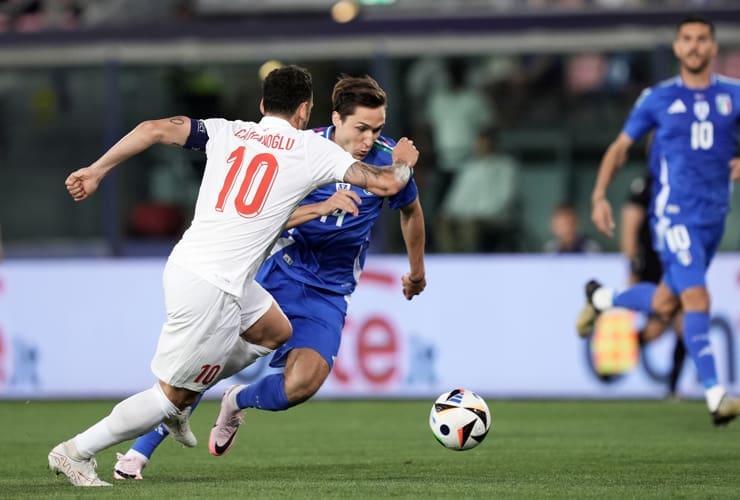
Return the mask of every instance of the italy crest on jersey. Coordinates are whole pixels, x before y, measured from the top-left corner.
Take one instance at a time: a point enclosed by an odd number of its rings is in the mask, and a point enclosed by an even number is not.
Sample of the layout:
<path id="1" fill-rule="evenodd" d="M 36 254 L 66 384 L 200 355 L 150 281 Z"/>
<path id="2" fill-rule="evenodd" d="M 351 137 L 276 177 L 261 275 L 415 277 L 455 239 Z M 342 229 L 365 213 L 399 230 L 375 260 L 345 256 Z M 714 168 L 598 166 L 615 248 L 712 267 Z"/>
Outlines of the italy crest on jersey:
<path id="1" fill-rule="evenodd" d="M 730 95 L 726 94 L 718 94 L 715 98 L 715 103 L 717 110 L 719 114 L 725 116 L 729 115 L 732 111 L 732 101 Z"/>

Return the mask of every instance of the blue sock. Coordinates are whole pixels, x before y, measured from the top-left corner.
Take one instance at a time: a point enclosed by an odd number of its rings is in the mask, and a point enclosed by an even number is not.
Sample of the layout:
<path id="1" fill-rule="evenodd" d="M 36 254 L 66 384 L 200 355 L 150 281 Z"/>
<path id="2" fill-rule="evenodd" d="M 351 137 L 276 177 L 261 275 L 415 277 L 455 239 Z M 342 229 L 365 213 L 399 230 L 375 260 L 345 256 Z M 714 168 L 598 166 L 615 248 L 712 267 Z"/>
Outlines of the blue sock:
<path id="1" fill-rule="evenodd" d="M 616 294 L 613 299 L 613 305 L 616 307 L 621 307 L 648 314 L 652 312 L 652 299 L 658 285 L 647 282 L 642 282 L 636 284 L 621 292 Z"/>
<path id="2" fill-rule="evenodd" d="M 148 433 L 139 437 L 130 448 L 146 456 L 149 460 L 156 449 L 163 441 L 167 437 L 169 433 L 163 424 L 160 424 Z M 203 396 L 202 392 L 191 406 L 191 416 Z"/>
<path id="3" fill-rule="evenodd" d="M 284 375 L 280 373 L 266 376 L 256 383 L 249 385 L 238 393 L 236 399 L 237 403 L 240 408 L 254 408 L 275 411 L 285 410 L 292 406 L 289 402 L 285 393 L 284 384 Z"/>
<path id="4" fill-rule="evenodd" d="M 701 381 L 706 389 L 710 388 L 718 384 L 718 380 L 715 362 L 709 339 L 709 314 L 705 312 L 686 312 L 684 315 L 684 342 L 688 352 L 695 363 L 699 377 Z"/>

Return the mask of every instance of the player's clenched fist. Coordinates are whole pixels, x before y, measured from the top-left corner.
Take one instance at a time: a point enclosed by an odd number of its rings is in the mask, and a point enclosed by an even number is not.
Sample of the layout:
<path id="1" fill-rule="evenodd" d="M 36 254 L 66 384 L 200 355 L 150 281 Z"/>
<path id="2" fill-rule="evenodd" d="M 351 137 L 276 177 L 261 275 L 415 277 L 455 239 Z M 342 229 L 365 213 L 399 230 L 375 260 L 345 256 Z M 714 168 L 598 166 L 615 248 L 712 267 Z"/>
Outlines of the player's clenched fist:
<path id="1" fill-rule="evenodd" d="M 411 273 L 407 273 L 402 276 L 402 291 L 404 296 L 407 300 L 411 300 L 415 296 L 421 294 L 424 290 L 426 286 L 426 280 L 424 276 L 419 277 L 415 279 L 411 277 Z"/>
<path id="2" fill-rule="evenodd" d="M 83 200 L 95 192 L 102 178 L 95 170 L 90 167 L 86 167 L 77 170 L 69 175 L 65 181 L 65 185 L 69 193 L 75 201 L 79 201 Z"/>
<path id="3" fill-rule="evenodd" d="M 403 137 L 397 143 L 393 150 L 392 155 L 394 162 L 401 162 L 406 163 L 409 167 L 413 167 L 416 163 L 419 156 L 419 152 L 410 139 Z"/>

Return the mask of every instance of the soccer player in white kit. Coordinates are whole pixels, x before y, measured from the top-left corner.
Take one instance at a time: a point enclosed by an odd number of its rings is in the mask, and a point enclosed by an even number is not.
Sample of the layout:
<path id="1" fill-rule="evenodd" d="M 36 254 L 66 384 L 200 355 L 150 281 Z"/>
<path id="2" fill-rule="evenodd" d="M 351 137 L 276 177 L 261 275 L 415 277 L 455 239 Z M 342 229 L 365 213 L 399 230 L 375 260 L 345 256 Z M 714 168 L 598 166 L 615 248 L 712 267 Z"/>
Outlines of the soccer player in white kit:
<path id="1" fill-rule="evenodd" d="M 301 67 L 289 66 L 272 71 L 263 83 L 261 109 L 265 117 L 258 123 L 219 119 L 195 120 L 183 116 L 142 122 L 91 165 L 71 173 L 64 184 L 76 202 L 90 197 L 108 171 L 132 156 L 156 144 L 176 145 L 192 149 L 205 149 L 207 160 L 192 223 L 167 260 L 163 278 L 167 316 L 151 366 L 159 381 L 152 387 L 117 404 L 110 414 L 86 430 L 53 448 L 48 457 L 50 470 L 66 476 L 74 486 L 110 486 L 96 475 L 95 453 L 121 442 L 138 436 L 163 422 L 177 439 L 179 423 L 187 423 L 187 408 L 204 390 L 239 371 L 285 342 L 291 336 L 291 325 L 271 296 L 253 279 L 298 202 L 320 185 L 340 181 L 357 185 L 384 197 L 394 194 L 406 186 L 419 153 L 409 139 L 400 139 L 393 152 L 393 165 L 378 168 L 358 161 L 336 144 L 306 129 L 313 103 L 311 75 Z M 197 133 L 201 126 L 207 131 L 208 142 L 202 144 Z"/>

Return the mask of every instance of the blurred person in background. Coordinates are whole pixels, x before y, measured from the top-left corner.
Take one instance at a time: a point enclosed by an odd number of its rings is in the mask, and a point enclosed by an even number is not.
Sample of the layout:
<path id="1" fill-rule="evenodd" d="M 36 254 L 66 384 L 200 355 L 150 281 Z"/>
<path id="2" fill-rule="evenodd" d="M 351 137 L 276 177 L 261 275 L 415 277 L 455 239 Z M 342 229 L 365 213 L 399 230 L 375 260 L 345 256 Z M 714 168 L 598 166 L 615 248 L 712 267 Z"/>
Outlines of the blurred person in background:
<path id="1" fill-rule="evenodd" d="M 313 104 L 312 77 L 306 70 L 293 65 L 273 70 L 264 81 L 260 108 L 264 116 L 259 123 L 219 119 L 196 120 L 183 116 L 142 122 L 88 167 L 73 171 L 64 182 L 74 201 L 84 200 L 95 192 L 105 175 L 119 164 L 158 143 L 206 151 L 207 161 L 192 223 L 173 250 L 165 267 L 163 279 L 167 316 L 151 366 L 159 382 L 117 404 L 109 415 L 74 437 L 55 446 L 47 456 L 51 471 L 65 475 L 74 486 L 111 486 L 97 476 L 95 454 L 122 441 L 138 437 L 164 421 L 175 439 L 189 447 L 197 444 L 188 424 L 189 407 L 207 388 L 236 373 L 284 343 L 291 335 L 293 328 L 281 308 L 254 278 L 298 203 L 316 187 L 333 182 L 351 183 L 384 196 L 394 195 L 406 186 L 419 153 L 409 139 L 401 139 L 392 152 L 393 164 L 384 168 L 366 165 L 335 144 L 305 129 Z M 272 385 L 266 393 L 251 395 L 264 404 L 273 401 L 287 402 L 301 388 Z M 237 432 L 219 419 L 211 435 L 210 449 L 227 449 L 233 441 L 233 434 L 224 438 L 223 432 Z M 357 215 L 357 206 L 345 199 L 342 208 Z M 327 217 L 338 207 L 328 207 Z"/>
<path id="2" fill-rule="evenodd" d="M 680 64 L 679 75 L 646 90 L 637 101 L 622 131 L 604 154 L 592 193 L 592 219 L 599 232 L 613 237 L 614 223 L 611 206 L 606 196 L 608 187 L 618 168 L 624 164 L 631 145 L 653 130 L 653 144 L 659 154 L 653 210 L 651 217 L 656 244 L 663 266 L 663 275 L 657 287 L 649 283 L 639 283 L 619 293 L 591 279 L 586 285 L 586 303 L 579 317 L 577 327 L 585 329 L 594 322 L 600 312 L 611 307 L 623 307 L 658 317 L 668 325 L 678 313 L 683 312 L 682 327 L 685 347 L 693 360 L 705 391 L 705 400 L 713 422 L 717 426 L 726 424 L 740 414 L 740 400 L 730 397 L 719 382 L 709 334 L 710 322 L 710 296 L 707 288 L 706 273 L 722 239 L 730 198 L 730 181 L 740 178 L 740 160 L 733 158 L 738 146 L 737 129 L 740 118 L 740 84 L 713 72 L 713 62 L 718 50 L 714 26 L 706 17 L 688 16 L 679 23 L 673 49 Z"/>
<path id="3" fill-rule="evenodd" d="M 277 350 L 270 365 L 284 368 L 284 373 L 268 375 L 250 386 L 231 386 L 224 395 L 224 405 L 237 423 L 241 422 L 243 407 L 276 411 L 285 410 L 307 400 L 316 393 L 328 376 L 338 353 L 348 305 L 364 266 L 372 229 L 385 201 L 394 209 L 400 210 L 400 223 L 409 260 L 409 272 L 401 278 L 401 291 L 409 301 L 426 287 L 424 259 L 425 232 L 423 214 L 415 183 L 412 178 L 403 190 L 390 197 L 377 196 L 363 189 L 340 183 L 321 187 L 304 199 L 292 215 L 271 256 L 262 267 L 256 279 L 275 299 L 291 321 L 293 333 L 289 341 Z M 332 125 L 314 130 L 318 134 L 338 144 L 356 159 L 372 165 L 387 165 L 396 141 L 380 135 L 386 119 L 387 96 L 372 77 L 351 77 L 342 75 L 335 85 L 332 94 Z M 118 454 L 113 475 L 115 479 L 142 479 L 142 472 L 157 447 L 168 434 L 167 427 L 162 424 L 136 441 L 125 455 Z M 229 449 L 212 448 L 211 453 L 219 457 Z M 357 205 L 356 215 L 346 209 Z M 291 389 L 280 395 L 283 386 Z"/>
<path id="4" fill-rule="evenodd" d="M 474 156 L 479 132 L 494 125 L 494 115 L 489 102 L 480 90 L 468 82 L 467 66 L 464 59 L 455 58 L 447 60 L 445 84 L 432 87 L 427 103 L 426 118 L 429 126 L 436 159 L 434 170 L 426 170 L 425 197 L 425 206 L 428 213 L 427 220 L 436 221 L 441 206 L 455 177 Z"/>
<path id="5" fill-rule="evenodd" d="M 576 207 L 572 202 L 567 201 L 559 204 L 552 210 L 550 226 L 553 238 L 547 241 L 543 247 L 544 252 L 558 254 L 571 254 L 594 253 L 601 251 L 601 246 L 595 241 L 587 237 L 581 230 L 579 216 Z"/>
<path id="6" fill-rule="evenodd" d="M 499 250 L 513 251 L 516 246 L 516 222 L 518 218 L 519 173 L 520 167 L 515 157 L 498 150 L 498 131 L 494 128 L 479 130 L 476 145 L 476 155 L 463 164 L 460 171 L 453 180 L 448 193 L 443 202 L 437 224 L 438 250 L 444 252 L 479 252 Z"/>

